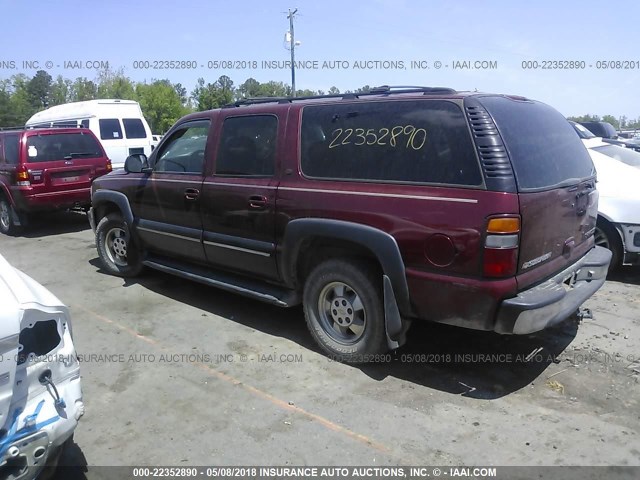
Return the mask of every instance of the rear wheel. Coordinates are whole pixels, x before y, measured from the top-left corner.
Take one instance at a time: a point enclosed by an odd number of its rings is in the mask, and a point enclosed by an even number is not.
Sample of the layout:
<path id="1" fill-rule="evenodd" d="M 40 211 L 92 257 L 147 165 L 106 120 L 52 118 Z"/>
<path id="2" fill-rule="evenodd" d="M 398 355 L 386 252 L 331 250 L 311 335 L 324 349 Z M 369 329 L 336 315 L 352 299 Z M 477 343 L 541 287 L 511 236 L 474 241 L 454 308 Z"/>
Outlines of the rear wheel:
<path id="1" fill-rule="evenodd" d="M 306 280 L 303 297 L 303 303 L 306 321 L 311 334 L 323 350 L 337 360 L 349 363 L 357 363 L 366 362 L 371 355 L 383 353 L 388 349 L 386 339 L 380 276 L 376 269 L 364 263 L 343 259 L 332 259 L 322 263 L 313 270 Z"/>
<path id="2" fill-rule="evenodd" d="M 20 226 L 15 224 L 14 219 L 14 214 L 13 209 L 10 203 L 4 197 L 0 196 L 0 232 L 6 235 L 16 235 L 20 230 Z"/>
<path id="3" fill-rule="evenodd" d="M 139 251 L 129 232 L 129 229 L 120 215 L 115 213 L 111 213 L 101 219 L 96 229 L 96 244 L 99 256 L 105 269 L 112 274 L 124 277 L 130 277 L 138 275 L 142 269 L 141 256 Z"/>
<path id="4" fill-rule="evenodd" d="M 596 245 L 609 249 L 612 253 L 612 257 L 609 269 L 611 272 L 622 264 L 623 249 L 622 242 L 619 234 L 615 228 L 608 222 L 606 220 L 598 219 L 596 227 L 595 236 L 594 240 Z"/>

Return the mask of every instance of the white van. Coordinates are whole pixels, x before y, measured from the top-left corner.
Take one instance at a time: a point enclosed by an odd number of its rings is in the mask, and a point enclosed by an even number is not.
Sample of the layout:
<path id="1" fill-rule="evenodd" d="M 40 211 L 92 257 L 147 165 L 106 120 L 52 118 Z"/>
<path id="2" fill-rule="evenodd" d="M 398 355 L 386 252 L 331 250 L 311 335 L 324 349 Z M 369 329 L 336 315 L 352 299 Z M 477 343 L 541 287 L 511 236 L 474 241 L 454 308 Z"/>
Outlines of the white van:
<path id="1" fill-rule="evenodd" d="M 143 153 L 149 156 L 152 149 L 152 133 L 142 113 L 139 103 L 131 100 L 109 99 L 102 99 L 71 103 L 55 106 L 35 114 L 26 123 L 26 127 L 83 127 L 91 129 L 101 142 L 114 168 L 122 167 L 127 157 L 132 154 Z"/>

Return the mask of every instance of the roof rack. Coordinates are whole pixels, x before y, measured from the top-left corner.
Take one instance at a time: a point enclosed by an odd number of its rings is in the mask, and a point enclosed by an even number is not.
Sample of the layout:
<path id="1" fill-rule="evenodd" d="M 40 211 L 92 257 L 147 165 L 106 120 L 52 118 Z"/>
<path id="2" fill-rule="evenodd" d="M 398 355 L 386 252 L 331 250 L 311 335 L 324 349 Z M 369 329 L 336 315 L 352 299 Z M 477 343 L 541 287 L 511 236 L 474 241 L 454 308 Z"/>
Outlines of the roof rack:
<path id="1" fill-rule="evenodd" d="M 395 86 L 384 85 L 371 88 L 369 92 L 370 94 L 397 93 L 418 93 L 422 92 L 424 94 L 454 94 L 458 92 L 452 88 L 444 87 L 409 86 Z"/>
<path id="2" fill-rule="evenodd" d="M 223 108 L 236 107 L 247 105 L 266 103 L 283 102 L 288 102 L 290 97 L 252 97 L 243 99 L 224 105 Z"/>
<path id="3" fill-rule="evenodd" d="M 18 126 L 0 127 L 0 131 L 26 130 L 45 129 L 52 129 L 61 128 L 59 129 L 66 128 L 66 129 L 73 128 L 86 128 L 81 125 L 47 125 L 38 124 L 34 125 L 24 125 Z"/>
<path id="4" fill-rule="evenodd" d="M 352 99 L 356 99 L 363 96 L 378 95 L 384 95 L 410 93 L 423 93 L 423 95 L 436 94 L 454 94 L 458 92 L 453 89 L 445 87 L 407 86 L 393 86 L 384 85 L 371 88 L 368 92 L 348 93 L 291 97 L 260 97 L 248 98 L 224 105 L 223 108 L 229 108 L 259 104 L 270 103 L 290 103 L 296 101 L 333 98 Z"/>

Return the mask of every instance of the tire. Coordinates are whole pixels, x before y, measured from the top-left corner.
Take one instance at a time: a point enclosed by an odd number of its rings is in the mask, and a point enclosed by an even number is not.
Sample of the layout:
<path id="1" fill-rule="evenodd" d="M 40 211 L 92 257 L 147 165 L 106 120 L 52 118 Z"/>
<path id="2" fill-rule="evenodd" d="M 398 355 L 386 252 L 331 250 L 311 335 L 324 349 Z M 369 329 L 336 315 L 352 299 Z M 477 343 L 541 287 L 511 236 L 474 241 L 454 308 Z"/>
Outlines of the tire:
<path id="1" fill-rule="evenodd" d="M 0 233 L 7 235 L 13 236 L 17 234 L 22 230 L 21 226 L 15 224 L 13 216 L 14 212 L 12 207 L 8 200 L 4 197 L 0 195 Z"/>
<path id="2" fill-rule="evenodd" d="M 130 235 L 129 228 L 122 218 L 120 214 L 115 213 L 111 213 L 101 219 L 98 224 L 96 230 L 96 245 L 100 259 L 105 270 L 114 275 L 124 277 L 133 277 L 139 274 L 143 268 L 142 261 L 142 255 Z"/>
<path id="3" fill-rule="evenodd" d="M 369 356 L 384 353 L 388 350 L 384 319 L 383 297 L 381 289 L 381 275 L 368 264 L 344 259 L 331 259 L 319 264 L 310 274 L 306 280 L 303 295 L 303 305 L 307 326 L 318 345 L 333 359 L 347 363 L 363 363 L 371 360 Z"/>
<path id="4" fill-rule="evenodd" d="M 623 248 L 619 233 L 617 231 L 607 220 L 598 219 L 595 234 L 595 244 L 609 249 L 612 253 L 612 259 L 609 267 L 609 271 L 613 271 L 621 266 L 623 257 Z"/>

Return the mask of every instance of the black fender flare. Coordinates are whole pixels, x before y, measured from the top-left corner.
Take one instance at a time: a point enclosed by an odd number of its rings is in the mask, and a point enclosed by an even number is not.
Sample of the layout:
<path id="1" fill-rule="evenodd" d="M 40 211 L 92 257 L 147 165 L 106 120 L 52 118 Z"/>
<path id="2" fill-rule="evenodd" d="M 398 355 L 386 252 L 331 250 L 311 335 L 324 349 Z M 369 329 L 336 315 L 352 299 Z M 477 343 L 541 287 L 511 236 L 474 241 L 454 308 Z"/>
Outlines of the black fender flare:
<path id="1" fill-rule="evenodd" d="M 406 278 L 404 263 L 395 238 L 386 232 L 370 226 L 341 220 L 314 218 L 304 218 L 290 221 L 286 227 L 278 260 L 280 272 L 284 280 L 290 288 L 295 288 L 297 263 L 300 253 L 300 248 L 305 239 L 316 237 L 331 238 L 348 241 L 363 246 L 376 257 L 382 268 L 384 276 L 388 277 L 388 284 L 385 289 L 388 296 L 392 292 L 400 314 L 404 317 L 412 317 L 408 285 Z"/>
<path id="2" fill-rule="evenodd" d="M 92 210 L 91 214 L 96 225 L 98 223 L 95 217 L 96 212 L 102 204 L 109 203 L 115 204 L 121 212 L 126 223 L 130 226 L 132 226 L 134 222 L 134 217 L 127 197 L 123 193 L 110 190 L 97 190 L 92 195 Z"/>
<path id="3" fill-rule="evenodd" d="M 14 205 L 14 200 L 12 196 L 11 192 L 9 188 L 4 182 L 0 182 L 0 193 L 3 193 L 6 198 L 11 205 Z"/>

